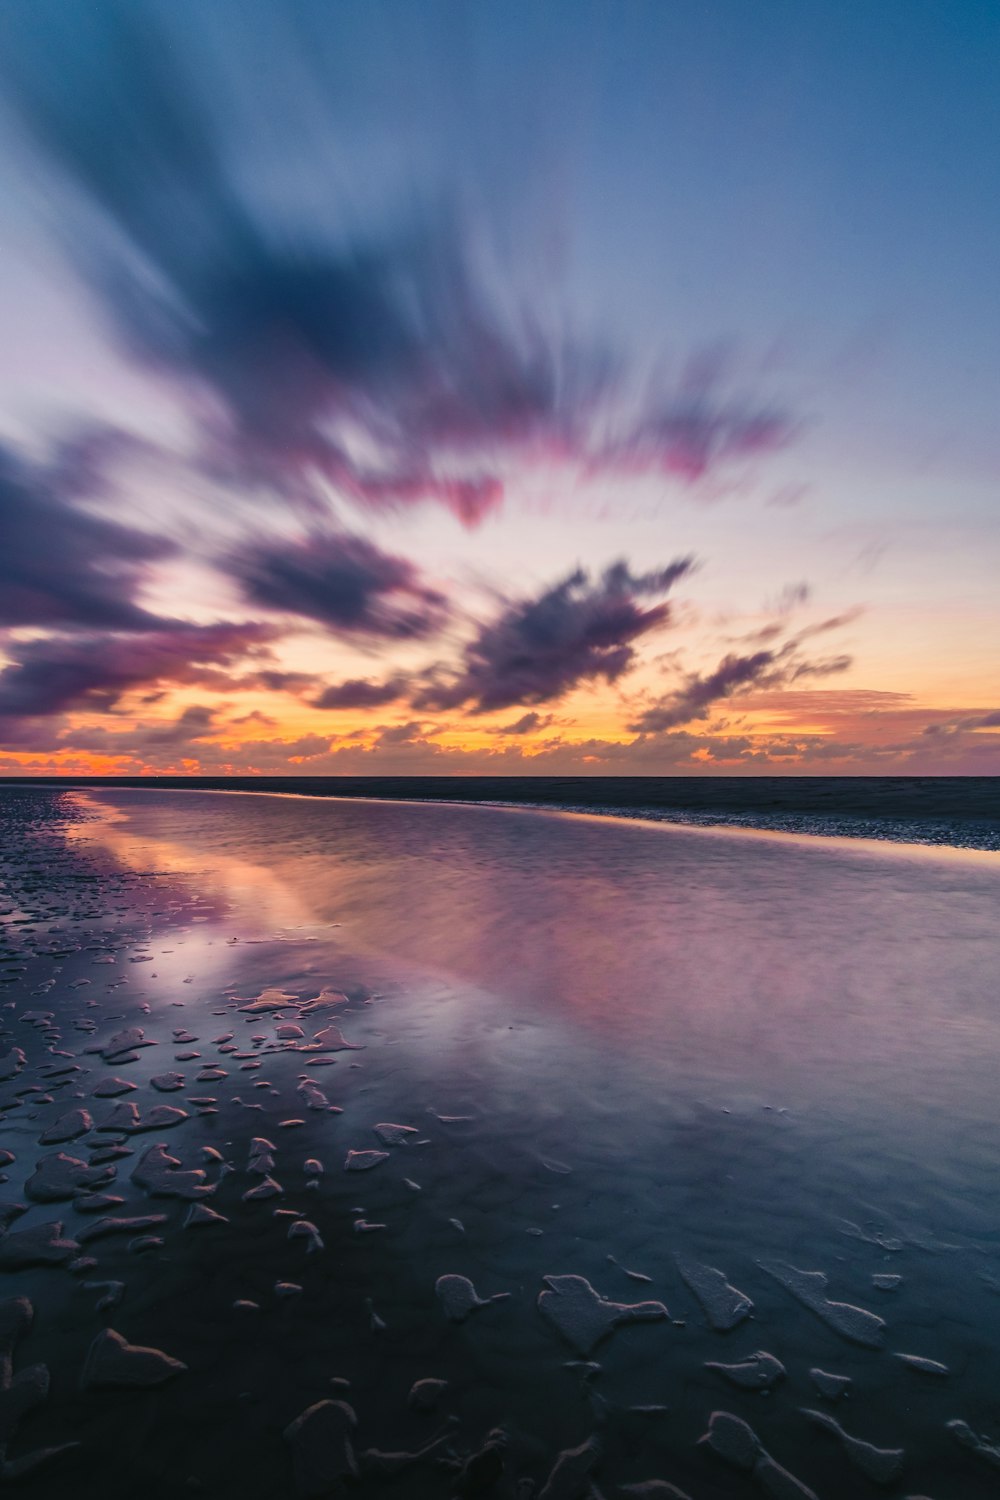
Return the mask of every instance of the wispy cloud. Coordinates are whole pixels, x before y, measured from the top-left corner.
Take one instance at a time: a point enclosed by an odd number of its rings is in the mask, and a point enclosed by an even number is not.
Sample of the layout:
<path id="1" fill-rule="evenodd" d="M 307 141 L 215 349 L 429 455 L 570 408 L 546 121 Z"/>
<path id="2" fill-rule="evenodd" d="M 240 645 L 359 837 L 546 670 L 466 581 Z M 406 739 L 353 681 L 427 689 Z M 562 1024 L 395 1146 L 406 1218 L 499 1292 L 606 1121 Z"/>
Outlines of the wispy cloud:
<path id="1" fill-rule="evenodd" d="M 362 536 L 317 528 L 297 541 L 262 539 L 244 544 L 219 562 L 236 580 L 248 602 L 268 609 L 316 621 L 336 632 L 399 640 L 427 637 L 439 630 L 450 616 L 445 595 L 423 583 L 415 566 L 402 557 L 387 553 Z"/>
<path id="2" fill-rule="evenodd" d="M 203 41 L 197 16 L 184 33 L 161 34 L 150 8 L 102 4 L 14 14 L 3 62 L 11 101 L 44 164 L 79 267 L 126 351 L 174 383 L 202 428 L 201 466 L 245 491 L 262 485 L 289 502 L 323 510 L 331 486 L 356 501 L 381 508 L 431 498 L 473 525 L 502 501 L 507 453 L 565 458 L 592 472 L 639 470 L 691 483 L 785 445 L 796 423 L 780 405 L 737 391 L 719 357 L 699 356 L 674 381 L 641 379 L 623 356 L 492 292 L 457 217 L 436 198 L 411 208 L 406 228 L 359 228 L 326 188 L 315 191 L 311 219 L 280 214 L 252 168 L 266 133 L 234 134 L 233 80 Z M 288 27 L 284 106 L 288 119 L 301 121 L 295 167 L 323 184 L 337 128 L 332 113 L 306 127 L 295 90 L 310 70 Z"/>
<path id="3" fill-rule="evenodd" d="M 580 568 L 534 598 L 510 601 L 491 622 L 483 624 L 465 648 L 458 671 L 440 670 L 411 699 L 416 709 L 445 710 L 467 705 L 470 712 L 479 713 L 556 701 L 580 683 L 597 679 L 613 684 L 635 663 L 634 641 L 669 622 L 671 607 L 665 602 L 643 607 L 639 599 L 667 595 L 676 582 L 691 572 L 694 560 L 685 557 L 657 571 L 635 576 L 624 562 L 614 564 L 595 580 Z"/>
<path id="4" fill-rule="evenodd" d="M 737 688 L 759 680 L 772 670 L 775 659 L 774 652 L 762 651 L 749 656 L 727 656 L 712 673 L 702 676 L 692 675 L 683 686 L 655 705 L 647 709 L 627 727 L 635 733 L 658 733 L 706 717 L 711 706 Z"/>
<path id="5" fill-rule="evenodd" d="M 10 662 L 0 673 L 0 736 L 22 743 L 25 732 L 32 733 L 32 722 L 74 709 L 113 710 L 126 693 L 141 686 L 191 684 L 213 679 L 214 672 L 266 651 L 275 634 L 273 627 L 254 622 L 224 623 L 205 626 L 180 623 L 138 635 L 82 632 L 72 636 L 53 636 L 11 642 L 4 648 Z"/>
<path id="6" fill-rule="evenodd" d="M 535 733 L 550 726 L 554 722 L 553 715 L 542 715 L 535 711 L 529 711 L 516 720 L 504 725 L 496 727 L 492 732 L 499 735 L 512 736 L 520 736 Z"/>
<path id="7" fill-rule="evenodd" d="M 804 659 L 799 652 L 800 642 L 815 631 L 805 631 L 779 648 L 759 651 L 749 655 L 728 654 L 710 674 L 690 674 L 681 686 L 644 710 L 628 727 L 633 733 L 658 734 L 707 717 L 718 702 L 752 686 L 777 687 L 811 677 L 825 677 L 849 670 L 853 658 L 845 654 L 818 660 Z"/>
<path id="8" fill-rule="evenodd" d="M 155 628 L 156 617 L 136 602 L 151 564 L 172 554 L 174 546 L 166 539 L 87 513 L 77 499 L 93 480 L 81 454 L 70 468 L 62 454 L 49 466 L 30 465 L 0 448 L 0 626 L 76 627 L 130 630 Z"/>

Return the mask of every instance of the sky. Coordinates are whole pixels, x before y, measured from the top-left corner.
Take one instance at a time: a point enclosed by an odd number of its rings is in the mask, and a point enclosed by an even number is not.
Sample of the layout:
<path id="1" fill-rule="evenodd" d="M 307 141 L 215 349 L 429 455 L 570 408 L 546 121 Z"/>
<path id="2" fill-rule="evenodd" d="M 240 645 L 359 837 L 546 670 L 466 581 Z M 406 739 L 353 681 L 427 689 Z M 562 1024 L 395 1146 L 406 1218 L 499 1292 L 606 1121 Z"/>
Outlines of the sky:
<path id="1" fill-rule="evenodd" d="M 999 774 L 1000 764 L 1000 9 L 990 0 L 453 0 L 3 0 L 0 40 L 0 772 L 51 774 Z"/>

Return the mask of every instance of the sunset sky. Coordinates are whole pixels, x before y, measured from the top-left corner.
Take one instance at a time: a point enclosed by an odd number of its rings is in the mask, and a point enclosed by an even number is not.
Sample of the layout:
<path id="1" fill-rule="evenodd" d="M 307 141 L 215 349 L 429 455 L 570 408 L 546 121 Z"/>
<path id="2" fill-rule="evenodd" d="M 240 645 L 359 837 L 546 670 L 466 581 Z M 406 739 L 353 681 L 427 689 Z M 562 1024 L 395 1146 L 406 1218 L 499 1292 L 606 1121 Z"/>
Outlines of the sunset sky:
<path id="1" fill-rule="evenodd" d="M 1000 8 L 991 0 L 483 0 L 93 0 L 5 0 L 0 15 L 0 771 L 363 774 L 1000 774 Z"/>

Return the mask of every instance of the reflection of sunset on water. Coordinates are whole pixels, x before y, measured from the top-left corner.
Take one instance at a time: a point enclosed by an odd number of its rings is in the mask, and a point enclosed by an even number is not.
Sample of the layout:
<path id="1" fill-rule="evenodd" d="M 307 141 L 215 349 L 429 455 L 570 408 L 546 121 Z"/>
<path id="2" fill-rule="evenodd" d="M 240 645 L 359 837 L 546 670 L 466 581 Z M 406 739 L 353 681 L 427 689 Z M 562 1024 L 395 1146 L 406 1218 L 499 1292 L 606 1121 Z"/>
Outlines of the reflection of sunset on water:
<path id="1" fill-rule="evenodd" d="M 465 805 L 137 789 L 72 791 L 4 788 L 0 875 L 14 899 L 0 914 L 1 978 L 13 1000 L 4 1028 L 23 1045 L 0 1052 L 8 1195 L 31 1205 L 0 1240 L 0 1257 L 34 1293 L 39 1356 L 91 1374 L 71 1402 L 54 1381 L 50 1405 L 58 1432 L 103 1434 L 104 1448 L 73 1450 L 85 1474 L 103 1464 L 112 1422 L 117 1465 L 109 1500 L 128 1500 L 152 1450 L 162 1474 L 201 1472 L 214 1492 L 271 1500 L 289 1477 L 288 1427 L 323 1403 L 333 1367 L 364 1416 L 368 1472 L 423 1440 L 406 1394 L 430 1372 L 454 1390 L 455 1432 L 471 1452 L 501 1419 L 519 1465 L 545 1476 L 561 1453 L 599 1435 L 603 1474 L 630 1475 L 638 1429 L 653 1434 L 642 1473 L 671 1472 L 693 1493 L 712 1494 L 713 1453 L 700 1441 L 720 1402 L 719 1298 L 765 1351 L 741 1363 L 810 1401 L 810 1370 L 836 1370 L 865 1390 L 865 1431 L 948 1477 L 963 1463 L 947 1414 L 972 1411 L 990 1385 L 1000 1327 L 993 1300 L 968 1297 L 992 1256 L 996 1118 L 997 854 Z M 139 1444 L 87 1383 L 112 1330 L 114 1358 L 159 1348 L 178 1361 Z M 810 1429 L 781 1407 L 736 1384 L 723 1399 L 806 1483 L 832 1472 Z M 67 1258 L 93 1237 L 99 1288 L 121 1286 L 120 1307 L 87 1308 L 77 1279 L 30 1267 L 58 1212 L 72 1238 L 51 1251 Z M 599 1421 L 568 1360 L 598 1337 L 608 1414 Z M 407 1500 L 441 1500 L 440 1475 L 428 1469 Z M 892 1353 L 895 1345 L 950 1372 L 934 1381 Z M 76 1174 L 90 1175 L 89 1200 L 56 1198 Z M 242 1390 L 253 1390 L 242 1440 L 232 1437 Z M 988 1489 L 962 1471 L 963 1500 L 988 1500 Z"/>
<path id="2" fill-rule="evenodd" d="M 71 826 L 70 837 L 85 843 L 98 842 L 115 860 L 135 871 L 182 875 L 199 881 L 199 890 L 209 890 L 225 907 L 230 925 L 238 925 L 241 912 L 268 929 L 302 926 L 313 916 L 306 904 L 309 883 L 299 884 L 284 878 L 273 866 L 252 863 L 237 854 L 214 850 L 210 867 L 200 865 L 197 846 L 187 845 L 170 836 L 171 821 L 168 808 L 152 818 L 140 836 L 132 828 L 128 816 L 105 800 L 79 792 L 69 794 L 91 815 L 88 820 Z"/>
<path id="3" fill-rule="evenodd" d="M 921 1070 L 928 1041 L 907 998 L 917 992 L 928 1029 L 981 1006 L 973 955 L 937 939 L 936 903 L 946 901 L 977 932 L 974 913 L 996 897 L 997 862 L 991 853 L 763 833 L 622 823 L 599 817 L 409 803 L 120 790 L 90 794 L 95 805 L 117 809 L 114 818 L 96 825 L 110 850 L 134 867 L 199 871 L 207 889 L 232 905 L 226 928 L 320 932 L 335 925 L 337 947 L 402 982 L 434 983 L 441 1009 L 427 1011 L 427 1026 L 480 1025 L 484 1018 L 560 1028 L 581 1025 L 651 1070 L 674 1076 L 686 1059 L 765 1091 L 776 1083 L 823 1093 L 857 1088 L 856 1108 L 865 1108 L 886 1055 Z M 854 1014 L 867 1039 L 861 1050 L 844 1014 Z"/>

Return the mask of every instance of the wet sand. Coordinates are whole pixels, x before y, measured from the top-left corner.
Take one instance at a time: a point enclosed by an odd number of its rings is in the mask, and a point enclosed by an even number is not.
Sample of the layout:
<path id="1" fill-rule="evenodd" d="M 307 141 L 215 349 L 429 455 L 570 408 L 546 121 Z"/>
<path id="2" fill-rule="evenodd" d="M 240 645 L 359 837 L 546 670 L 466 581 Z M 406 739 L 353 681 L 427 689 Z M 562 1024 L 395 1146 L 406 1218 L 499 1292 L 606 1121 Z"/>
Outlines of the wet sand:
<path id="1" fill-rule="evenodd" d="M 152 792 L 0 789 L 1 1220 L 0 1431 L 6 1477 L 28 1496 L 325 1495 L 611 1497 L 626 1494 L 988 1497 L 999 1474 L 1000 1204 L 996 1178 L 1000 865 L 989 855 L 694 831 L 533 812 Z"/>

